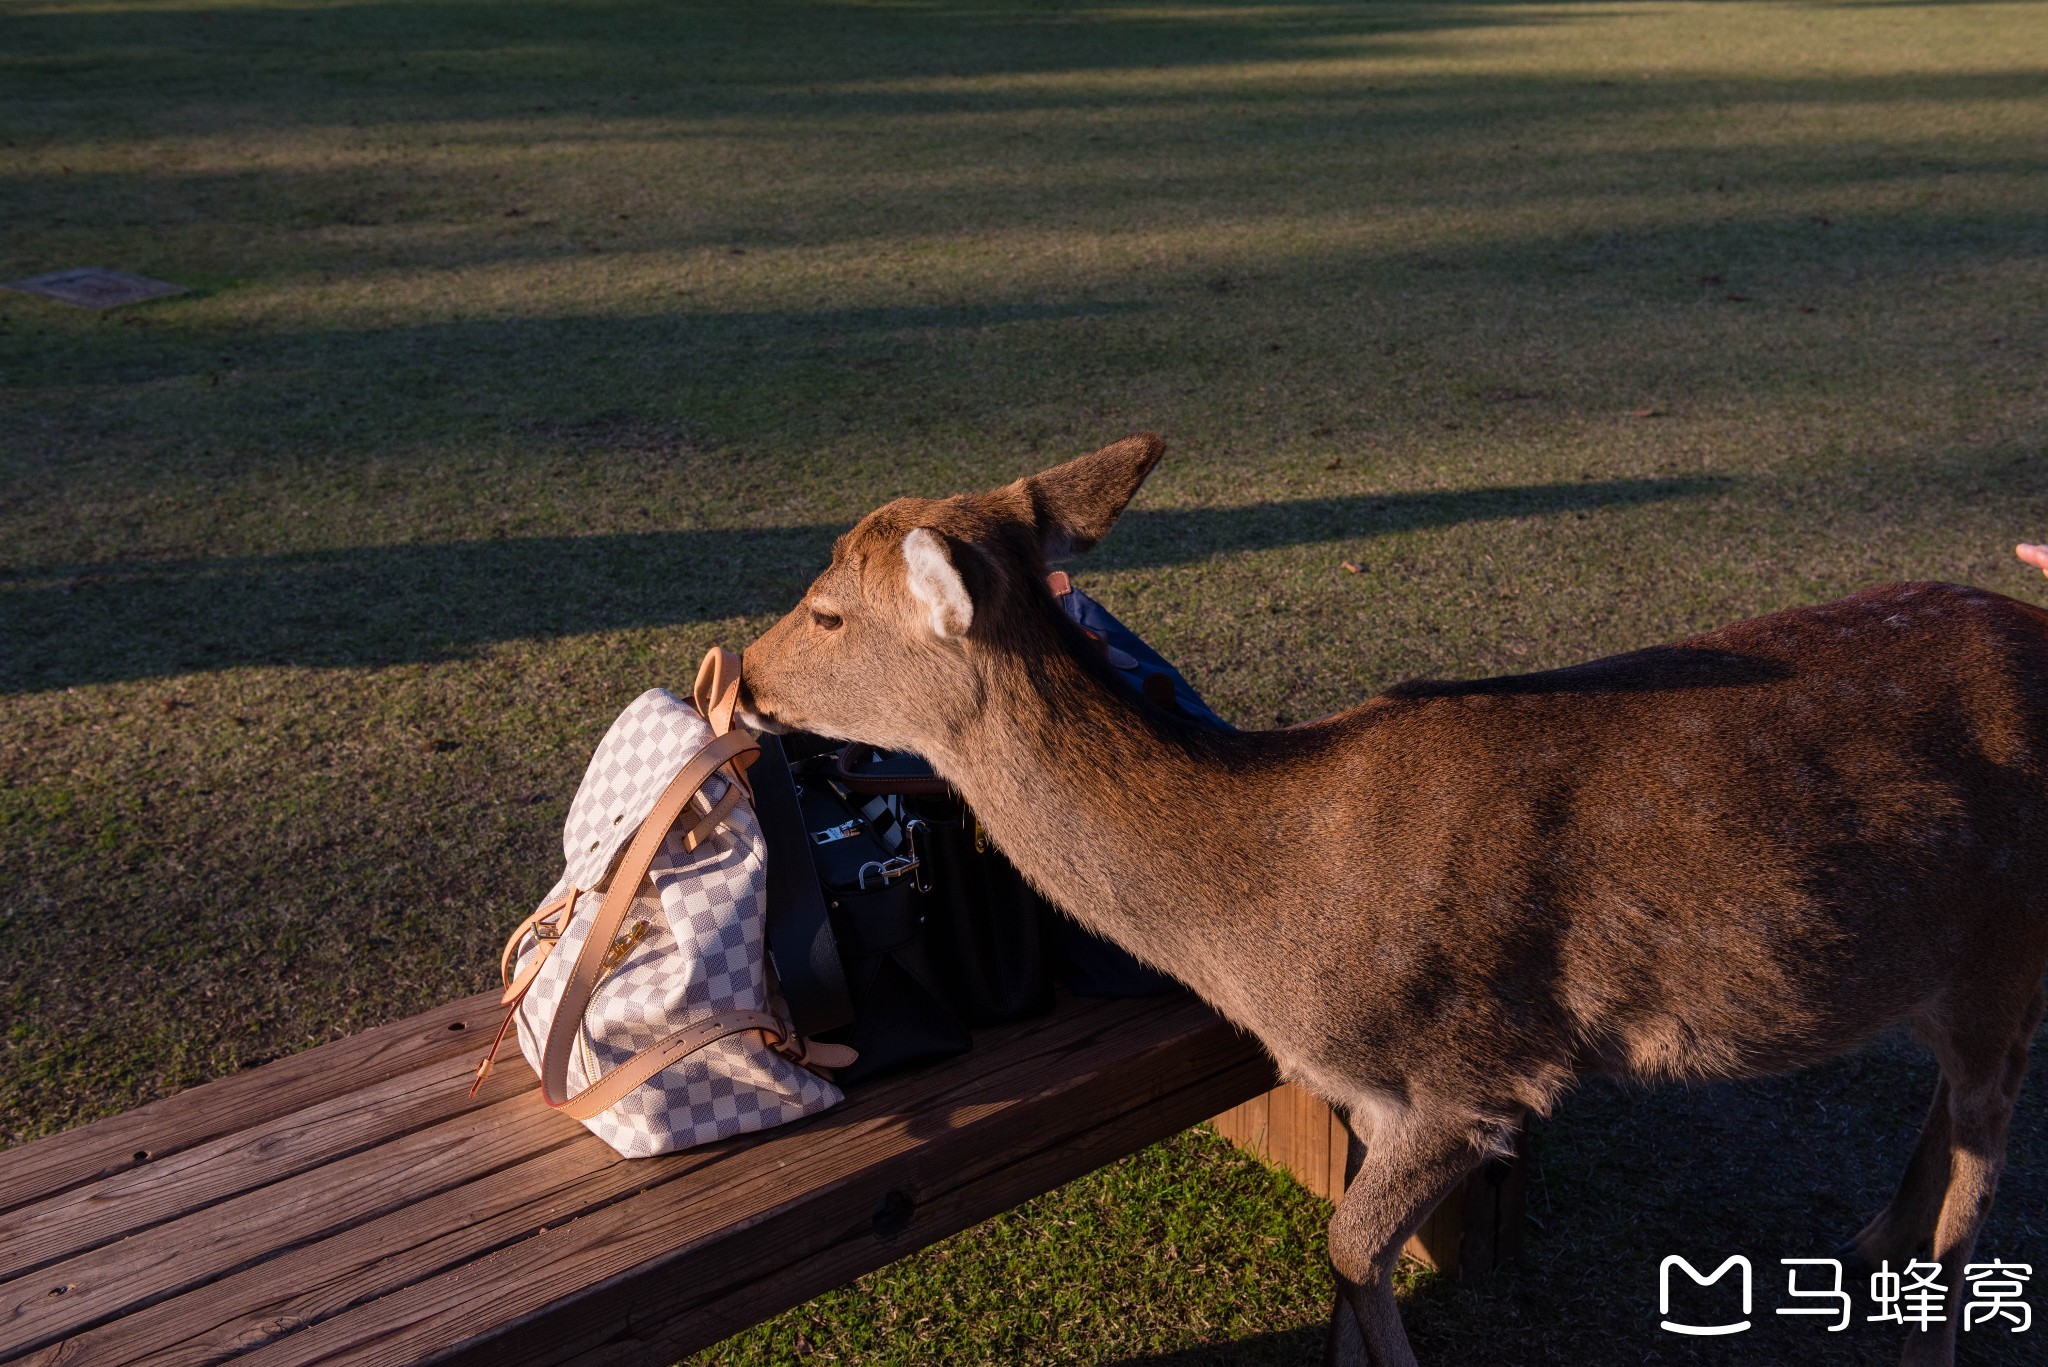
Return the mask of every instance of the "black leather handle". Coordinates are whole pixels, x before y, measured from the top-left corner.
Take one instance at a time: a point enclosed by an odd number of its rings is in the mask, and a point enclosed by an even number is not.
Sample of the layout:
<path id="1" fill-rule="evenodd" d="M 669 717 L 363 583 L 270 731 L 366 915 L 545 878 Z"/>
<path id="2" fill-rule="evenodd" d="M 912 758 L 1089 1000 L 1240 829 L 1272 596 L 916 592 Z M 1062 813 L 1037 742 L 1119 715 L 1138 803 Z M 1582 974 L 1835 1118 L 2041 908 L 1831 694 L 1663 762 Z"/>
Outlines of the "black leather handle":
<path id="1" fill-rule="evenodd" d="M 923 758 L 904 752 L 879 752 L 871 747 L 849 743 L 836 756 L 834 777 L 849 791 L 865 795 L 945 796 L 951 793 L 949 785 L 934 773 Z"/>
<path id="2" fill-rule="evenodd" d="M 855 1015 L 834 933 L 811 853 L 811 838 L 805 827 L 785 753 L 776 735 L 761 735 L 761 756 L 750 772 L 755 809 L 767 847 L 767 947 L 797 1032 L 807 1039 L 850 1024 Z"/>

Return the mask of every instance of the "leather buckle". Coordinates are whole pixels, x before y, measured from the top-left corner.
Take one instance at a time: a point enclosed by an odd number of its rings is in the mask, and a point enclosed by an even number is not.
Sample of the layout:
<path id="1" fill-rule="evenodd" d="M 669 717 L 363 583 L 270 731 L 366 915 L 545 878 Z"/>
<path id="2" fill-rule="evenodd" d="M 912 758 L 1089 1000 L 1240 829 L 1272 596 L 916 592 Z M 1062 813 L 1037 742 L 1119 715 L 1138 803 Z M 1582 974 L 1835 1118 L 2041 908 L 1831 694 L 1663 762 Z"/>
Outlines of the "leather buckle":
<path id="1" fill-rule="evenodd" d="M 560 900 L 560 907 L 548 909 L 544 914 L 537 915 L 532 924 L 532 932 L 538 940 L 551 942 L 561 939 L 565 930 L 564 924 L 572 915 L 583 890 L 571 887 Z"/>

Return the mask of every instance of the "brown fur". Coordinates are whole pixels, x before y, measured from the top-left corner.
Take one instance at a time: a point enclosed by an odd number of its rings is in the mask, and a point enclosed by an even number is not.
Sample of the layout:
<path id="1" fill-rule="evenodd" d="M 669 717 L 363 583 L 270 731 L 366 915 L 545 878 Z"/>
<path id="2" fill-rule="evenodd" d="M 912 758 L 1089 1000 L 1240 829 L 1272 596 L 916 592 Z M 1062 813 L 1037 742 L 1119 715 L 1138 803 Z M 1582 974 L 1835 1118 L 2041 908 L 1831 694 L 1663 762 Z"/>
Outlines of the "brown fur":
<path id="1" fill-rule="evenodd" d="M 922 753 L 959 788 L 1012 861 L 1073 916 L 1182 980 L 1269 1047 L 1282 1069 L 1342 1109 L 1368 1156 L 1333 1219 L 1330 1248 L 1343 1292 L 1331 1331 L 1333 1361 L 1412 1364 L 1388 1279 L 1402 1240 L 1526 1109 L 1545 1113 L 1576 1077 L 1732 1078 L 1795 1068 L 1853 1048 L 1893 1023 L 1911 1021 L 1939 1059 L 1945 1080 L 1897 1198 L 1857 1237 L 1856 1252 L 1898 1264 L 1931 1246 L 1951 1289 L 1948 1332 L 1910 1336 L 1907 1362 L 1949 1362 L 1964 1262 L 1990 1204 L 2048 963 L 2048 613 L 1981 590 L 1938 584 L 1891 585 L 1578 667 L 1479 682 L 1406 684 L 1325 720 L 1267 733 L 1215 734 L 1160 712 L 1117 688 L 1042 585 L 1047 554 L 1085 549 L 1106 534 L 1163 449 L 1148 434 L 978 496 L 891 502 L 847 533 L 803 603 L 745 652 L 747 705 L 756 719 Z M 971 604 L 971 623 L 949 635 L 931 595 L 953 587 Z M 905 538 L 921 527 L 944 556 L 909 574 Z"/>

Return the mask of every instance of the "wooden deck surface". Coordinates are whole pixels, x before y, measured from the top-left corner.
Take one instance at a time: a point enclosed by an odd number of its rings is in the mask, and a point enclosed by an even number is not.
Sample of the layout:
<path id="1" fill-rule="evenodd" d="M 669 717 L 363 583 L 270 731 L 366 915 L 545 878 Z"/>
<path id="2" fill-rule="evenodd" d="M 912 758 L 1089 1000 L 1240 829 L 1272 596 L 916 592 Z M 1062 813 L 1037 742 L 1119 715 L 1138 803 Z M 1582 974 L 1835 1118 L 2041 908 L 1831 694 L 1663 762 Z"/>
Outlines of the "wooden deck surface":
<path id="1" fill-rule="evenodd" d="M 474 1101 L 465 1098 L 472 1067 L 501 1010 L 489 993 L 218 1081 L 0 1155 L 0 1361 L 45 1364 L 410 1364 L 424 1362 L 662 1364 L 1273 1088 L 1271 1066 L 1256 1046 L 1185 994 L 1121 1001 L 1066 999 L 1050 1017 L 978 1033 L 973 1051 L 955 1060 L 859 1088 L 841 1108 L 795 1125 L 664 1158 L 623 1161 L 579 1125 L 542 1107 L 521 1060 L 504 1060 Z"/>

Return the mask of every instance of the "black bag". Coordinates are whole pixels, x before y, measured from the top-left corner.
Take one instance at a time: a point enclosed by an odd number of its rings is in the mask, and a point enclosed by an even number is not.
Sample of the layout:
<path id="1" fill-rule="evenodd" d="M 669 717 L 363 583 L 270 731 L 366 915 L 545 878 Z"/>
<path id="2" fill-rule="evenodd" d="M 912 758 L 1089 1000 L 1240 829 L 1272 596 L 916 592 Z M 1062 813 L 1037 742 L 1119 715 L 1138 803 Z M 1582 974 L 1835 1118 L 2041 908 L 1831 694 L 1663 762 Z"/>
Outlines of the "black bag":
<path id="1" fill-rule="evenodd" d="M 922 832 L 905 833 L 883 808 L 884 821 L 865 811 L 833 780 L 838 746 L 810 737 L 785 737 L 788 753 L 798 756 L 784 770 L 801 823 L 799 856 L 808 862 L 812 891 L 823 904 L 836 947 L 852 1018 L 820 1029 L 818 1037 L 856 1049 L 859 1060 L 835 1073 L 840 1084 L 852 1084 L 885 1071 L 956 1055 L 970 1047 L 967 1026 L 945 987 L 947 975 L 935 962 L 927 926 L 927 897 L 919 892 L 923 862 L 907 843 Z M 813 985 L 791 983 L 776 960 L 785 998 L 801 1031 L 815 1010 L 803 999 Z M 771 950 L 780 906 L 771 862 L 770 899 Z"/>
<path id="2" fill-rule="evenodd" d="M 835 757 L 837 786 L 859 799 L 885 824 L 899 812 L 909 838 L 905 842 L 920 863 L 916 883 L 941 981 L 955 1008 L 972 1027 L 999 1024 L 1043 1013 L 1052 1007 L 1053 981 L 1048 947 L 1050 908 L 988 841 L 986 833 L 949 787 L 919 758 L 849 745 Z"/>
<path id="3" fill-rule="evenodd" d="M 851 1024 L 856 1016 L 825 894 L 810 853 L 811 843 L 781 737 L 771 733 L 757 736 L 762 751 L 750 774 L 755 809 L 766 847 L 766 947 L 775 977 L 799 1036 L 813 1039 Z"/>
<path id="4" fill-rule="evenodd" d="M 926 823 L 934 956 L 957 1008 L 972 1025 L 995 1024 L 1050 1010 L 1054 983 L 1079 996 L 1118 997 L 1151 995 L 1174 988 L 1174 980 L 1142 964 L 1123 949 L 1089 931 L 1039 896 L 990 842 L 972 813 L 918 757 L 849 746 L 839 757 L 839 783 L 850 792 L 895 800 Z"/>

